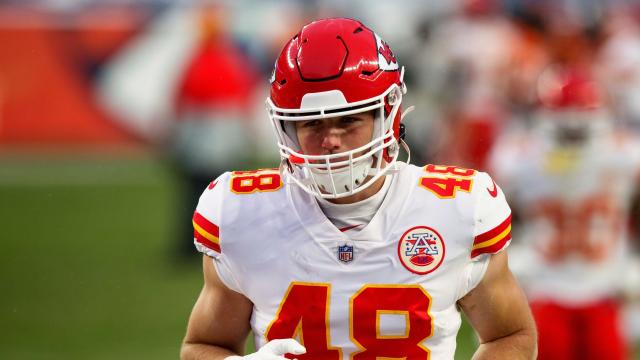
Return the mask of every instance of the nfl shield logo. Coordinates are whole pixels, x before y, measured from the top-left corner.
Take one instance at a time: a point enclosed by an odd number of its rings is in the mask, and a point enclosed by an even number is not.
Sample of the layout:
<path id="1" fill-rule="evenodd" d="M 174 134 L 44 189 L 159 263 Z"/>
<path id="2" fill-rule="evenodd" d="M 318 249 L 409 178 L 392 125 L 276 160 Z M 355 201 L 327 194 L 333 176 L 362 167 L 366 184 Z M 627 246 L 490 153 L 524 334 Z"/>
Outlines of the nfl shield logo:
<path id="1" fill-rule="evenodd" d="M 338 259 L 344 263 L 348 263 L 352 261 L 353 259 L 353 246 L 350 246 L 346 244 L 342 246 L 338 246 Z"/>

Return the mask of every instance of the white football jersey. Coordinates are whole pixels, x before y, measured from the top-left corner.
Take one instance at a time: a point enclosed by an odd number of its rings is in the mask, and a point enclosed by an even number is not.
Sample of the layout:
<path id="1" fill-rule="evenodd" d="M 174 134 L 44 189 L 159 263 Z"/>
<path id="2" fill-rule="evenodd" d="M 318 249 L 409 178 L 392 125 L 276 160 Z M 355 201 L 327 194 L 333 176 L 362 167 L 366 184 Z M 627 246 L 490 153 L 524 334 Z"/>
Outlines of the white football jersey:
<path id="1" fill-rule="evenodd" d="M 486 173 L 453 167 L 428 165 L 422 168 L 399 163 L 399 171 L 386 180 L 392 182 L 381 206 L 369 224 L 347 232 L 339 231 L 322 212 L 316 199 L 281 177 L 277 169 L 223 174 L 204 191 L 194 216 L 195 242 L 199 250 L 212 257 L 221 279 L 230 288 L 246 296 L 254 305 L 251 323 L 257 348 L 275 338 L 297 338 L 308 350 L 298 359 L 388 358 L 427 359 L 453 359 L 461 319 L 455 303 L 478 284 L 484 274 L 491 254 L 503 250 L 510 243 L 510 210 L 502 192 Z"/>
<path id="2" fill-rule="evenodd" d="M 628 227 L 630 200 L 638 179 L 640 154 L 638 145 L 632 138 L 616 135 L 612 132 L 604 132 L 583 147 L 558 147 L 543 133 L 522 131 L 510 134 L 496 145 L 491 167 L 503 186 L 522 221 L 514 232 L 519 239 L 511 250 L 511 264 L 514 272 L 520 279 L 531 300 L 551 300 L 569 305 L 580 305 L 613 296 L 620 290 L 626 270 L 628 253 Z"/>

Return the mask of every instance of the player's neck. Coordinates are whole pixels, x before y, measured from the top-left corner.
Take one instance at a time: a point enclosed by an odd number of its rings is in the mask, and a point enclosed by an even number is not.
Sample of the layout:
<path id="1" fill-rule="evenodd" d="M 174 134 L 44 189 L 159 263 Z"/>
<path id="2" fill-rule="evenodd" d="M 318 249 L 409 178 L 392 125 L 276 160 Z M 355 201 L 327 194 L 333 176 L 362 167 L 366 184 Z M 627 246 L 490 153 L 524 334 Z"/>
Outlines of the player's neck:
<path id="1" fill-rule="evenodd" d="M 369 198 L 374 195 L 379 191 L 380 191 L 384 183 L 386 177 L 383 176 L 378 179 L 371 185 L 362 191 L 353 195 L 341 198 L 335 199 L 326 199 L 330 202 L 337 204 L 349 204 L 358 202 Z"/>

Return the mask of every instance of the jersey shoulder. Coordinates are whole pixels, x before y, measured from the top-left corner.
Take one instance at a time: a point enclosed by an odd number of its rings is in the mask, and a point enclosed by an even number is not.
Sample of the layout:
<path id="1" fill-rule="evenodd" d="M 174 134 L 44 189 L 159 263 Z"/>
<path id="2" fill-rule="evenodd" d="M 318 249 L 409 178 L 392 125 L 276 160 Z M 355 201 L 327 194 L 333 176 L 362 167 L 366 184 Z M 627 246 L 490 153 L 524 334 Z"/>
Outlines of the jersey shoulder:
<path id="1" fill-rule="evenodd" d="M 472 258 L 477 258 L 484 254 L 494 254 L 499 252 L 506 248 L 510 243 L 511 239 L 511 211 L 504 193 L 500 187 L 487 172 L 478 172 L 476 179 L 476 185 L 474 191 L 474 238 L 471 255 Z"/>
<path id="2" fill-rule="evenodd" d="M 449 165 L 439 165 L 429 164 L 422 167 L 412 166 L 412 173 L 418 177 L 417 182 L 418 186 L 431 193 L 433 201 L 439 201 L 454 202 L 460 216 L 464 219 L 473 222 L 473 241 L 471 247 L 471 258 L 475 259 L 484 254 L 492 254 L 503 250 L 511 241 L 511 210 L 503 192 L 488 173 L 472 169 Z"/>
<path id="3" fill-rule="evenodd" d="M 276 198 L 284 196 L 283 183 L 278 169 L 260 169 L 251 171 L 238 171 L 226 172 L 210 183 L 201 195 L 193 216 L 194 238 L 194 244 L 199 251 L 213 257 L 218 257 L 224 247 L 224 228 L 231 228 L 251 222 L 252 217 L 265 212 L 274 204 L 281 204 L 285 202 Z"/>
<path id="4" fill-rule="evenodd" d="M 418 186 L 429 192 L 437 198 L 467 201 L 471 198 L 482 197 L 478 195 L 484 194 L 482 188 L 490 188 L 489 194 L 496 198 L 501 192 L 499 188 L 493 189 L 493 181 L 488 174 L 474 169 L 461 167 L 452 165 L 428 164 L 423 166 L 409 165 L 410 171 Z"/>

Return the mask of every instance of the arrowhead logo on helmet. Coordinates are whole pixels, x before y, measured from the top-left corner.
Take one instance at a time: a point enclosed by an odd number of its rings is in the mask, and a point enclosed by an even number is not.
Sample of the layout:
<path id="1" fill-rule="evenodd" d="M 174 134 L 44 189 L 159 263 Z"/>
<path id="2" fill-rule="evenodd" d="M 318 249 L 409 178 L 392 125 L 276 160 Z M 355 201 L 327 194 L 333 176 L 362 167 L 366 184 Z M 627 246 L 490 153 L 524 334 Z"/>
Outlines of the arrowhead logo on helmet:
<path id="1" fill-rule="evenodd" d="M 380 56 L 378 60 L 380 69 L 386 71 L 390 71 L 397 70 L 399 67 L 395 57 L 388 44 L 383 40 L 376 34 L 375 35 L 378 52 Z"/>

